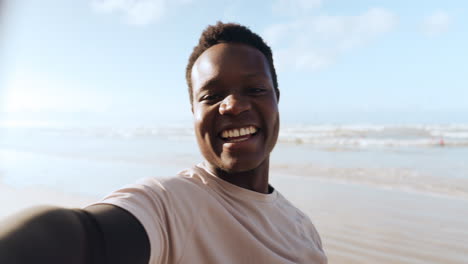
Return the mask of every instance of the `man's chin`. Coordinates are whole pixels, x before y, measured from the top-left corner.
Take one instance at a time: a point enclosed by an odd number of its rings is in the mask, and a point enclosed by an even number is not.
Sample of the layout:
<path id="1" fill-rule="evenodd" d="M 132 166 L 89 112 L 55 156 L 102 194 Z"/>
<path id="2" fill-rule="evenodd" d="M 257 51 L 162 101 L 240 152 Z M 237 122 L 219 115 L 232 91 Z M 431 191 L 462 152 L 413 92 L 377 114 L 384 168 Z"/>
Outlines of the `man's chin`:
<path id="1" fill-rule="evenodd" d="M 224 171 L 228 173 L 240 173 L 250 171 L 255 169 L 259 167 L 261 163 L 262 162 L 256 162 L 251 160 L 247 160 L 231 159 L 226 161 L 225 161 L 221 164 L 220 168 Z"/>

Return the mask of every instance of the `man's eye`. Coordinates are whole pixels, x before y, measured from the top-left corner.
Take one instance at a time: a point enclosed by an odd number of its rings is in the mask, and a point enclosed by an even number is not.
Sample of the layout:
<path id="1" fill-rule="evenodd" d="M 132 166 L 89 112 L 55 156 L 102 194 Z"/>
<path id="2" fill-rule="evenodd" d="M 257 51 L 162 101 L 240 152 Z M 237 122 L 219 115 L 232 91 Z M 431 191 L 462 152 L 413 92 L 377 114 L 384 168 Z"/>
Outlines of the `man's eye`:
<path id="1" fill-rule="evenodd" d="M 215 94 L 211 95 L 204 95 L 201 99 L 201 101 L 214 101 L 220 98 L 220 96 Z"/>
<path id="2" fill-rule="evenodd" d="M 260 88 L 250 88 L 249 91 L 250 93 L 255 94 L 260 94 L 266 91 L 266 89 Z"/>

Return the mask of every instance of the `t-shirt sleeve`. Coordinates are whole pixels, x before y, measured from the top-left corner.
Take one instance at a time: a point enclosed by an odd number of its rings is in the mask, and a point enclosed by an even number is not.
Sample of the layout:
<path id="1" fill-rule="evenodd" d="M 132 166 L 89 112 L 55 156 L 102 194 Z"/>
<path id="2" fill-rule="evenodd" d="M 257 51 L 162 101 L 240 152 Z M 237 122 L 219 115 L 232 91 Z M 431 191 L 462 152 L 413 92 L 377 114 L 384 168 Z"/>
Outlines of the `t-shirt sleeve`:
<path id="1" fill-rule="evenodd" d="M 155 179 L 145 179 L 135 184 L 128 185 L 108 195 L 104 199 L 94 204 L 111 204 L 122 208 L 128 211 L 138 219 L 144 228 L 150 241 L 150 246 L 151 250 L 149 263 L 164 263 L 164 260 L 167 259 L 167 237 L 166 224 L 167 214 L 166 203 L 167 195 L 165 189 L 160 182 Z"/>

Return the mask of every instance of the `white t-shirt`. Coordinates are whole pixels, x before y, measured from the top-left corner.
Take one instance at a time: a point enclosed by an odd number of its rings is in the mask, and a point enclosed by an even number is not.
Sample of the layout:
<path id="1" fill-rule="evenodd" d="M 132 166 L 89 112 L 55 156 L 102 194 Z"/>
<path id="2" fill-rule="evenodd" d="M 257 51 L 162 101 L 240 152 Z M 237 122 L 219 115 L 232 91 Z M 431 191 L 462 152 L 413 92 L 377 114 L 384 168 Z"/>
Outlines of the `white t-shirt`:
<path id="1" fill-rule="evenodd" d="M 280 264 L 305 263 L 327 263 L 319 235 L 308 217 L 290 203 L 276 189 L 270 194 L 263 194 L 248 190 L 229 183 L 210 173 L 202 163 L 179 173 L 177 177 L 164 179 L 148 178 L 114 192 L 98 203 L 112 204 L 127 210 L 135 216 L 145 228 L 150 241 L 151 251 L 149 263 L 180 264 L 203 264 L 276 263 Z"/>

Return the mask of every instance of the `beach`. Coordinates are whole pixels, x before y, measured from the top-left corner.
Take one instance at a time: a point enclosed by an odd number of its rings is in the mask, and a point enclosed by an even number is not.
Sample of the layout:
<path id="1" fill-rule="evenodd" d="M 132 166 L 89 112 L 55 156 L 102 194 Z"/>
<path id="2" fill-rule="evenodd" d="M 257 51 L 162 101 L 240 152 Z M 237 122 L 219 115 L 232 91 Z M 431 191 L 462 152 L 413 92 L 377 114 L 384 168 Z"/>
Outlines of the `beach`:
<path id="1" fill-rule="evenodd" d="M 417 193 L 413 193 L 352 184 L 334 183 L 313 179 L 305 179 L 301 177 L 286 176 L 282 177 L 278 175 L 274 182 L 278 181 L 278 186 L 282 187 L 283 194 L 305 212 L 313 221 L 321 235 L 324 247 L 330 263 L 342 264 L 355 263 L 450 263 L 457 264 L 467 263 L 468 259 L 468 200 Z"/>
<path id="2" fill-rule="evenodd" d="M 80 208 L 96 201 L 98 197 L 62 192 L 49 188 L 37 186 L 21 187 L 17 187 L 1 183 L 0 184 L 0 203 L 1 207 L 0 212 L 0 219 L 7 217 L 19 211 L 38 205 L 49 205 L 72 208 Z"/>
<path id="3" fill-rule="evenodd" d="M 412 263 L 416 264 L 429 263 L 459 264 L 466 263 L 468 259 L 468 200 L 450 198 L 448 197 L 381 189 L 367 186 L 330 182 L 298 176 L 282 174 L 278 175 L 272 174 L 272 184 L 310 217 L 321 235 L 324 248 L 331 264 L 370 263 Z M 39 187 L 17 188 L 0 184 L 1 218 L 27 207 L 43 204 L 74 208 L 81 207 L 96 201 L 100 198 L 96 197 L 61 192 Z"/>
<path id="4" fill-rule="evenodd" d="M 468 263 L 468 168 L 464 161 L 468 150 L 464 145 L 463 130 L 452 139 L 445 137 L 447 144 L 459 144 L 451 147 L 439 146 L 430 138 L 418 139 L 398 138 L 377 140 L 385 130 L 373 139 L 360 130 L 358 138 L 354 136 L 356 129 L 332 128 L 339 132 L 339 137 L 328 136 L 333 141 L 322 145 L 315 143 L 313 133 L 323 133 L 323 127 L 312 127 L 308 132 L 293 131 L 294 136 L 281 138 L 271 157 L 271 184 L 294 204 L 309 216 L 321 235 L 324 248 L 331 264 L 367 263 Z M 26 207 L 45 204 L 68 207 L 82 207 L 98 200 L 116 188 L 145 177 L 165 177 L 174 175 L 180 170 L 202 161 L 189 127 L 173 127 L 169 129 L 132 129 L 128 130 L 90 129 L 64 129 L 16 130 L 4 134 L 0 143 L 0 217 L 4 217 Z M 367 142 L 356 146 L 356 140 Z M 371 128 L 369 133 L 376 133 L 377 129 Z"/>

